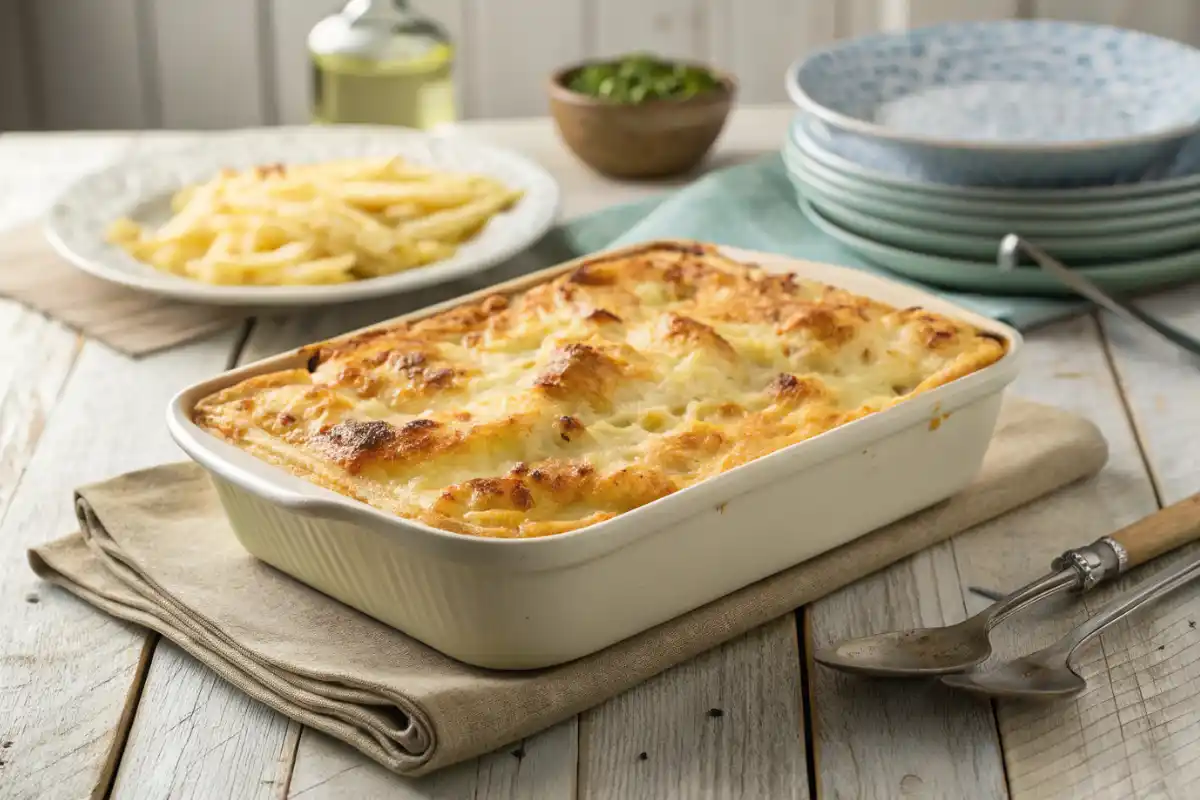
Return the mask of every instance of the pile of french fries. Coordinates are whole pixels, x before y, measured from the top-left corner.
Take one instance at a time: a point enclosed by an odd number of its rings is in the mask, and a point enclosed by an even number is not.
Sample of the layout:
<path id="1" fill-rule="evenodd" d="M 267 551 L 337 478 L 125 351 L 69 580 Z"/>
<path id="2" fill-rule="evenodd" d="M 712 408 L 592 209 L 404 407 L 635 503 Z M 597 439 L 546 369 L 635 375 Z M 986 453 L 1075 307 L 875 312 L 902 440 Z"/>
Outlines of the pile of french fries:
<path id="1" fill-rule="evenodd" d="M 384 276 L 446 259 L 481 230 L 492 217 L 512 207 L 522 194 L 487 176 L 437 171 L 393 157 L 334 160 L 316 164 L 270 165 L 239 171 L 227 168 L 207 182 L 186 186 L 171 198 L 172 217 L 154 229 L 124 217 L 109 227 L 107 238 L 137 259 L 165 272 L 211 284 L 234 285 L 302 285 L 335 284 Z"/>

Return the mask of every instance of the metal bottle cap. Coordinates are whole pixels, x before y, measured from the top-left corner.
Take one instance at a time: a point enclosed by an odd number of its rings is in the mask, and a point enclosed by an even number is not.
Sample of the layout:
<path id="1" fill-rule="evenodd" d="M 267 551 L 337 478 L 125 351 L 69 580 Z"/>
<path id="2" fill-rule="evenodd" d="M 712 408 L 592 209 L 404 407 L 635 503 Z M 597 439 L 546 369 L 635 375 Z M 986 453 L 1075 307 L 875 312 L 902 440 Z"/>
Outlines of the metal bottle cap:
<path id="1" fill-rule="evenodd" d="M 343 9 L 321 20 L 310 31 L 307 42 L 310 53 L 319 56 L 337 56 L 361 58 L 376 61 L 403 61 L 420 58 L 434 48 L 451 42 L 447 32 L 434 21 L 414 13 L 409 7 L 407 0 L 350 0 Z"/>

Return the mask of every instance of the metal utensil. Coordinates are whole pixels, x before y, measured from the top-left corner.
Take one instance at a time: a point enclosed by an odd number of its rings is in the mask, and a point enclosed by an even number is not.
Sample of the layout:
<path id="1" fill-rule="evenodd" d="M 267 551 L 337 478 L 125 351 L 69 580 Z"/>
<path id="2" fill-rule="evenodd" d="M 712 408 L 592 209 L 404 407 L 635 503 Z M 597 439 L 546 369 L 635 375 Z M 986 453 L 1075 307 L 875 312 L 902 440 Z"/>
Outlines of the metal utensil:
<path id="1" fill-rule="evenodd" d="M 1053 699 L 1076 694 L 1086 688 L 1086 681 L 1070 666 L 1070 659 L 1077 649 L 1108 627 L 1144 605 L 1160 598 L 1200 576 L 1200 556 L 1176 569 L 1165 571 L 1108 604 L 1099 612 L 1049 647 L 1006 663 L 992 670 L 942 676 L 941 681 L 949 686 L 989 696 L 1028 699 Z"/>
<path id="2" fill-rule="evenodd" d="M 992 652 L 988 634 L 994 626 L 1015 613 L 1059 592 L 1071 589 L 1086 591 L 1170 550 L 1200 538 L 1200 493 L 1159 511 L 1091 544 L 1066 551 L 1051 563 L 1052 572 L 1019 589 L 970 618 L 956 625 L 888 632 L 840 642 L 815 652 L 814 659 L 827 667 L 860 674 L 889 677 L 937 676 L 966 671 L 989 659 Z"/>
<path id="3" fill-rule="evenodd" d="M 1019 267 L 1019 254 L 1023 252 L 1030 256 L 1039 267 L 1082 296 L 1117 315 L 1126 321 L 1147 329 L 1166 342 L 1180 348 L 1191 355 L 1200 355 L 1200 340 L 1195 338 L 1152 317 L 1131 304 L 1109 295 L 1085 277 L 1063 265 L 1039 247 L 1015 234 L 1008 234 L 1001 242 L 997 260 L 1001 271 L 1009 271 Z"/>

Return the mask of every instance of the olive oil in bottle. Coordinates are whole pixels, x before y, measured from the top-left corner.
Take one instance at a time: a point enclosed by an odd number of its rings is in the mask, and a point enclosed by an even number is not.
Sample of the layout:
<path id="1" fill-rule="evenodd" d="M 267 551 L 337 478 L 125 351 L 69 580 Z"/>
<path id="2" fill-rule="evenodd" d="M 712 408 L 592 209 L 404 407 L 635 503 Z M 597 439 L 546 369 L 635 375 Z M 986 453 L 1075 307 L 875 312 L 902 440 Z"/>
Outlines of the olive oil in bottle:
<path id="1" fill-rule="evenodd" d="M 407 0 L 350 0 L 342 10 L 320 21 L 311 31 L 307 40 L 312 69 L 312 108 L 315 123 L 386 124 L 425 129 L 456 120 L 452 72 L 454 49 L 449 36 L 437 23 L 412 11 Z"/>

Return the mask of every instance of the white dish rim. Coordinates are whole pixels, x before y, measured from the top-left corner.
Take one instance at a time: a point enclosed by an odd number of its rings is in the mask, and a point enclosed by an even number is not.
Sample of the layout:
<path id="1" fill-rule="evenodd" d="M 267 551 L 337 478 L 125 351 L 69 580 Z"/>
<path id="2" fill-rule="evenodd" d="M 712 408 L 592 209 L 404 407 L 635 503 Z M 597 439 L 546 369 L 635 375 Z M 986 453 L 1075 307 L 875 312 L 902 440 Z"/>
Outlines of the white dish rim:
<path id="1" fill-rule="evenodd" d="M 366 125 L 312 126 L 308 125 L 234 128 L 209 135 L 206 140 L 142 156 L 129 157 L 79 178 L 63 191 L 43 217 L 42 230 L 53 250 L 81 270 L 107 282 L 183 302 L 245 308 L 301 307 L 346 303 L 401 294 L 483 273 L 515 256 L 541 239 L 555 224 L 562 210 L 562 189 L 550 172 L 532 159 L 516 151 L 484 143 L 458 135 L 457 131 L 429 132 L 397 127 Z M 164 162 L 176 159 L 202 156 L 213 143 L 241 137 L 257 139 L 299 135 L 319 137 L 376 136 L 427 142 L 443 142 L 515 164 L 536 181 L 537 197 L 520 199 L 517 204 L 536 201 L 538 213 L 531 218 L 529 225 L 503 240 L 500 245 L 465 260 L 438 262 L 385 276 L 338 284 L 302 286 L 270 286 L 214 285 L 163 274 L 110 246 L 111 256 L 129 262 L 138 269 L 118 267 L 74 249 L 57 219 L 76 192 L 91 182 L 117 175 L 147 161 Z M 502 216 L 488 224 L 508 222 Z"/>
<path id="2" fill-rule="evenodd" d="M 918 423 L 929 418 L 929 408 L 940 409 L 943 402 L 993 393 L 997 380 L 1007 384 L 1016 376 L 1024 338 L 1015 328 L 916 287 L 868 272 L 765 252 L 716 245 L 725 256 L 749 263 L 805 266 L 812 278 L 880 299 L 889 294 L 908 305 L 918 305 L 955 317 L 1004 338 L 1008 351 L 995 363 L 893 406 L 779 450 L 603 522 L 572 531 L 536 538 L 494 538 L 462 535 L 397 516 L 306 481 L 218 439 L 192 422 L 189 413 L 199 398 L 254 375 L 303 364 L 315 342 L 226 371 L 178 391 L 166 407 L 166 423 L 173 440 L 194 462 L 238 487 L 287 510 L 367 525 L 399 538 L 407 546 L 430 547 L 466 558 L 504 558 L 514 564 L 527 564 L 526 559 L 578 562 L 616 550 L 643 535 L 650 535 L 660 528 L 652 519 L 686 515 L 710 502 L 707 495 L 720 487 L 739 494 L 779 474 L 794 472 L 850 448 L 876 440 L 880 426 Z M 588 261 L 663 244 L 674 246 L 698 244 L 694 239 L 653 239 L 591 254 L 321 341 L 337 341 L 403 320 L 419 319 L 500 292 L 517 292 L 571 270 Z"/>
<path id="3" fill-rule="evenodd" d="M 839 42 L 814 50 L 792 62 L 785 72 L 785 89 L 792 102 L 802 109 L 837 127 L 879 140 L 934 148 L 1031 155 L 1072 153 L 1120 148 L 1184 138 L 1200 131 L 1200 119 L 1155 132 L 1107 139 L 1086 139 L 1063 142 L 1055 141 L 1001 142 L 942 138 L 901 132 L 838 112 L 817 102 L 802 89 L 796 76 L 801 68 L 812 59 L 839 50 L 853 42 L 898 40 L 915 32 L 983 25 L 1007 25 L 1045 22 L 1090 29 L 1105 29 L 1187 47 L 1182 43 L 1152 34 L 1111 25 L 1053 20 L 1016 20 L 1007 20 L 940 23 L 902 31 L 877 33 Z"/>

